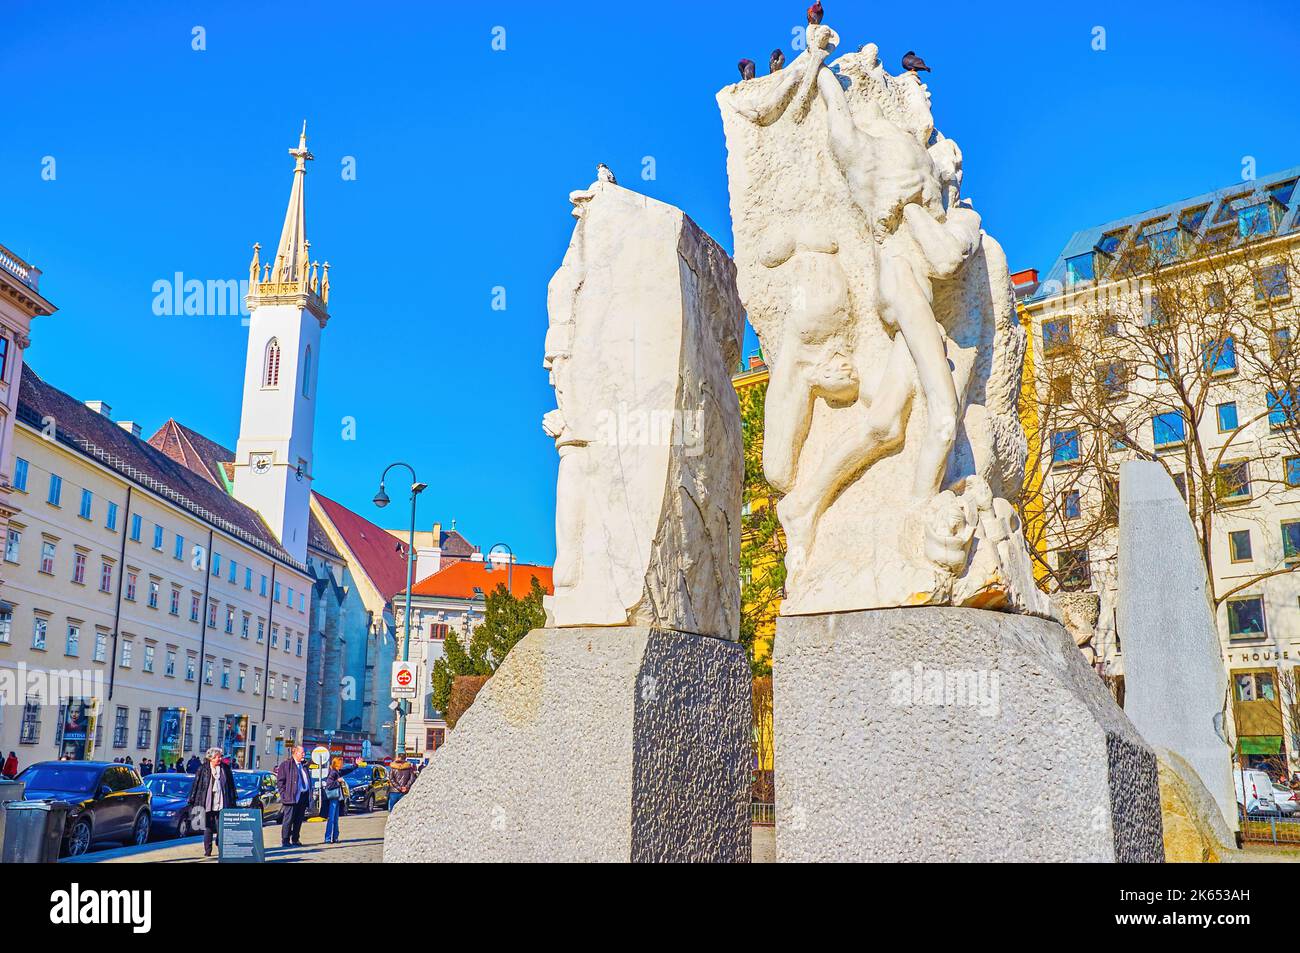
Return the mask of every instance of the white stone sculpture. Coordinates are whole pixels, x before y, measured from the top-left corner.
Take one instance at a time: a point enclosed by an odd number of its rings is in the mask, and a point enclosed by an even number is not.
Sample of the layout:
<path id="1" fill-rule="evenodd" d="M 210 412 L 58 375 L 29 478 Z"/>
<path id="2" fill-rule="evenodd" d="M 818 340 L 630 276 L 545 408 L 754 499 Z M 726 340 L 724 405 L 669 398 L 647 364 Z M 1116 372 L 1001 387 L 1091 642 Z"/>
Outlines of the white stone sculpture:
<path id="1" fill-rule="evenodd" d="M 563 263 L 549 285 L 545 366 L 550 370 L 558 405 L 542 422 L 559 451 L 554 594 L 545 600 L 550 627 L 640 625 L 736 640 L 739 621 L 739 520 L 743 474 L 739 409 L 729 373 L 738 363 L 744 318 L 735 285 L 735 269 L 727 254 L 680 210 L 604 180 L 570 196 L 578 222 Z"/>
<path id="2" fill-rule="evenodd" d="M 765 407 L 764 466 L 768 479 L 783 496 L 777 510 L 788 539 L 785 615 L 913 605 L 962 605 L 1052 616 L 1048 600 L 1036 589 L 1014 503 L 1021 491 L 1027 449 L 1017 410 L 1026 335 L 1016 320 L 1005 254 L 980 228 L 980 217 L 961 196 L 962 156 L 956 144 L 935 131 L 926 88 L 913 73 L 893 77 L 882 69 L 874 45 L 825 65 L 839 38 L 825 25 L 809 25 L 807 50 L 778 73 L 726 87 L 718 94 L 729 151 L 728 168 L 739 289 L 772 371 Z"/>

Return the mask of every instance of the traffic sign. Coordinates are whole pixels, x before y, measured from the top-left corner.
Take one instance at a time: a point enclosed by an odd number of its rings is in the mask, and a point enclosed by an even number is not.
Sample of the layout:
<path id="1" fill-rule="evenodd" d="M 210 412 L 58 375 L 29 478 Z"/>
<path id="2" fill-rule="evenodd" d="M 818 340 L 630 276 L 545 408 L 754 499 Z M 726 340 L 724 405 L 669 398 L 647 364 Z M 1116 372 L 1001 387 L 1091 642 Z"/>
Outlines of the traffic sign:
<path id="1" fill-rule="evenodd" d="M 330 757 L 330 752 L 327 747 L 318 745 L 311 751 L 311 761 L 317 766 L 322 767 L 329 763 Z"/>
<path id="2" fill-rule="evenodd" d="M 394 664 L 392 672 L 391 689 L 392 696 L 396 698 L 414 698 L 418 696 L 418 683 L 417 670 L 415 664 L 411 662 L 399 662 Z"/>

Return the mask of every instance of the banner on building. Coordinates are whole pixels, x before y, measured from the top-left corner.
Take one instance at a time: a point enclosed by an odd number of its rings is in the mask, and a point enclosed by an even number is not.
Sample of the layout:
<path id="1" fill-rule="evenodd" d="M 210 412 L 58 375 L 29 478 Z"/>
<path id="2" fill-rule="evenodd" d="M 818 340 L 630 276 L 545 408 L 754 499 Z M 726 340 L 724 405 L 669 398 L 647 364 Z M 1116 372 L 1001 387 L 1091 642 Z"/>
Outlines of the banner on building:
<path id="1" fill-rule="evenodd" d="M 156 759 L 168 768 L 183 758 L 183 737 L 186 714 L 186 709 L 171 707 L 160 710 L 157 750 Z"/>
<path id="2" fill-rule="evenodd" d="M 232 760 L 234 767 L 241 768 L 246 766 L 248 727 L 248 716 L 227 714 L 223 717 L 222 748 L 224 755 Z"/>

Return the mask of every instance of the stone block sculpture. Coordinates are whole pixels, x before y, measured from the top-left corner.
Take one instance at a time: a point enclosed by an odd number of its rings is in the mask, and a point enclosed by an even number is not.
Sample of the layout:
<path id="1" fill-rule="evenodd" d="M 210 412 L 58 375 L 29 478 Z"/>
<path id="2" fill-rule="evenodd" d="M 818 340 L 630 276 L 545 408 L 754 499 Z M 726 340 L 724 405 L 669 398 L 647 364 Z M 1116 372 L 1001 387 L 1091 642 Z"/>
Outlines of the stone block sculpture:
<path id="1" fill-rule="evenodd" d="M 750 857 L 751 675 L 745 651 L 739 644 L 739 546 L 742 469 L 739 407 L 729 374 L 739 359 L 743 319 L 730 258 L 681 211 L 618 186 L 604 166 L 595 184 L 570 196 L 577 222 L 570 246 L 549 287 L 545 360 L 559 405 L 542 420 L 559 453 L 554 594 L 546 599 L 548 627 L 532 631 L 513 648 L 389 821 L 384 860 L 557 861 L 748 861 Z"/>
<path id="2" fill-rule="evenodd" d="M 807 28 L 807 49 L 781 70 L 727 87 L 717 94 L 726 137 L 738 288 L 770 367 L 762 461 L 787 538 L 786 585 L 773 653 L 777 860 L 1159 860 L 1163 856 L 1155 756 L 1088 666 L 1034 580 L 1017 508 L 1024 478 L 1027 444 L 1017 411 L 1026 336 L 1016 317 L 1005 256 L 962 191 L 962 152 L 935 129 L 920 59 L 909 53 L 899 77 L 884 71 L 874 44 L 827 62 L 839 40 L 817 9 Z"/>
<path id="3" fill-rule="evenodd" d="M 772 371 L 765 407 L 764 466 L 768 480 L 783 496 L 777 510 L 788 539 L 785 615 L 913 605 L 960 605 L 1050 615 L 1049 603 L 1035 588 L 1015 507 L 1022 482 L 1027 448 L 1017 410 L 1025 336 L 1016 319 L 1005 257 L 962 192 L 962 153 L 935 129 L 927 91 L 913 72 L 893 77 L 882 68 L 874 44 L 825 65 L 839 38 L 828 26 L 810 23 L 807 50 L 781 71 L 725 88 L 717 95 L 725 128 L 739 290 Z"/>

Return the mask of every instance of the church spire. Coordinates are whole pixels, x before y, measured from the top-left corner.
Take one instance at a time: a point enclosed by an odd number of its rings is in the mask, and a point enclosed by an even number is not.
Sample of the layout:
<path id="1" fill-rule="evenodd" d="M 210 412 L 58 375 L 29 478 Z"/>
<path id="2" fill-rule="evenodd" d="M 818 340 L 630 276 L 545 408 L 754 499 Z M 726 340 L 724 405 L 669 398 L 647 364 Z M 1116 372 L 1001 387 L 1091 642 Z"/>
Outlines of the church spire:
<path id="1" fill-rule="evenodd" d="M 306 238 L 304 181 L 307 161 L 315 159 L 306 145 L 306 121 L 304 121 L 298 147 L 288 151 L 296 160 L 292 190 L 276 255 L 272 265 L 276 271 L 275 279 L 282 282 L 301 281 L 307 277 L 309 244 Z"/>
<path id="2" fill-rule="evenodd" d="M 329 316 L 324 312 L 329 300 L 329 263 L 312 262 L 305 227 L 305 186 L 306 162 L 314 159 L 306 144 L 306 123 L 305 119 L 298 146 L 289 150 L 289 154 L 295 158 L 294 179 L 280 239 L 274 256 L 262 259 L 260 245 L 255 245 L 250 268 L 249 307 L 256 300 L 266 301 L 287 296 L 291 298 L 303 297 L 322 322 Z"/>

